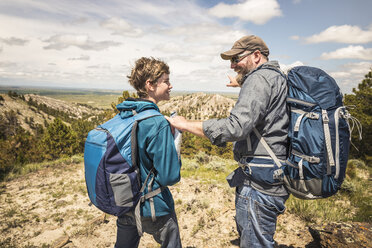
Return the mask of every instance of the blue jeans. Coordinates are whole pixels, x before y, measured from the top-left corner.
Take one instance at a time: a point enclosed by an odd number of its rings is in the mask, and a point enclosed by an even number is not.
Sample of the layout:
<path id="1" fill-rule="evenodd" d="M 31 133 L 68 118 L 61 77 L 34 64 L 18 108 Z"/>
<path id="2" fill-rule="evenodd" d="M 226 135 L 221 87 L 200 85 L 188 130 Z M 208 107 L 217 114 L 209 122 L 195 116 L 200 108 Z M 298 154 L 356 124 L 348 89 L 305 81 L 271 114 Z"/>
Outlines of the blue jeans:
<path id="1" fill-rule="evenodd" d="M 142 224 L 143 232 L 149 233 L 153 236 L 157 243 L 161 244 L 161 248 L 182 248 L 181 243 L 178 224 L 176 215 L 173 213 L 168 215 L 157 217 L 155 222 L 152 221 L 151 217 L 147 218 L 142 217 Z M 117 238 L 115 248 L 137 248 L 139 244 L 140 240 L 137 229 L 135 220 L 133 216 L 125 215 L 117 219 Z"/>
<path id="2" fill-rule="evenodd" d="M 262 193 L 247 185 L 243 185 L 236 188 L 236 197 L 235 201 L 236 209 L 236 218 L 235 216 L 238 231 L 240 236 L 240 248 L 255 247 L 274 247 L 274 241 L 273 237 L 275 233 L 277 216 L 283 213 L 285 209 L 285 202 L 289 196 L 273 196 Z"/>

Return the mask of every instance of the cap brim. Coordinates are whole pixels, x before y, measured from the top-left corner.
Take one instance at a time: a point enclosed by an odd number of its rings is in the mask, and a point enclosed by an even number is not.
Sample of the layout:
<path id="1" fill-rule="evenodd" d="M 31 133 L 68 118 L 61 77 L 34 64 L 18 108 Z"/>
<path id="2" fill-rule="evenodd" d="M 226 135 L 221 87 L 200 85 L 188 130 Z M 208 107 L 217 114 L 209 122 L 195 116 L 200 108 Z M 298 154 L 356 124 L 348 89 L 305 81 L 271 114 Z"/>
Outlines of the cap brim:
<path id="1" fill-rule="evenodd" d="M 243 52 L 245 50 L 243 49 L 232 49 L 230 50 L 229 50 L 225 52 L 220 54 L 222 59 L 227 60 L 228 60 L 237 55 Z"/>

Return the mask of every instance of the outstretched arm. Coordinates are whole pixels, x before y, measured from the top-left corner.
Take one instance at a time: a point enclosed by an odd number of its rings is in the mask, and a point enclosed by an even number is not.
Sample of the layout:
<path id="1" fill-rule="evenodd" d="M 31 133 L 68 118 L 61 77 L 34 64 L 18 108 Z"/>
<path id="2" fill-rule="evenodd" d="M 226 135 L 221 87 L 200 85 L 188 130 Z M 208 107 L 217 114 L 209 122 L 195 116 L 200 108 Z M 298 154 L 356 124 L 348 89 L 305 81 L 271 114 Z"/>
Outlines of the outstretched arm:
<path id="1" fill-rule="evenodd" d="M 164 116 L 169 122 L 171 125 L 181 131 L 186 131 L 192 133 L 197 136 L 207 138 L 205 135 L 203 131 L 203 122 L 197 121 L 191 121 L 187 120 L 183 117 L 182 116 L 178 116 L 171 118 Z"/>
<path id="2" fill-rule="evenodd" d="M 228 76 L 228 77 L 230 81 L 230 83 L 225 86 L 229 87 L 240 87 L 239 83 L 237 82 L 236 78 L 229 75 Z"/>

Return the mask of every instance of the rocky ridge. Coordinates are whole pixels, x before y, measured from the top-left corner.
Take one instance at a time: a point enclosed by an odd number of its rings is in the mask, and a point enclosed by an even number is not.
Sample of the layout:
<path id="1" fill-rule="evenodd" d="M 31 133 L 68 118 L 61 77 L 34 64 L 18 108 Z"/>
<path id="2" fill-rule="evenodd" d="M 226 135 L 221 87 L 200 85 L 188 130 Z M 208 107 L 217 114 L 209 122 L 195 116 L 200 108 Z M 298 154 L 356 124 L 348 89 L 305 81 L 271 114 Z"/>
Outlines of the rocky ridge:
<path id="1" fill-rule="evenodd" d="M 88 115 L 94 115 L 98 114 L 103 110 L 96 109 L 76 103 L 71 103 L 49 97 L 32 94 L 25 94 L 24 97 L 25 101 L 18 97 L 10 97 L 6 94 L 0 94 L 3 100 L 0 103 L 0 115 L 4 115 L 6 112 L 13 111 L 16 113 L 18 122 L 24 130 L 32 131 L 32 128 L 30 128 L 30 119 L 35 124 L 39 124 L 45 127 L 45 122 L 50 123 L 55 119 L 55 116 L 47 113 L 41 109 L 34 106 L 32 106 L 27 103 L 30 99 L 40 105 L 45 105 L 47 108 L 65 113 L 72 119 L 78 119 Z"/>
<path id="2" fill-rule="evenodd" d="M 168 101 L 163 101 L 158 104 L 161 111 L 163 111 L 169 114 L 173 111 L 175 111 L 179 114 L 193 120 L 204 120 L 210 118 L 219 118 L 228 116 L 231 110 L 235 104 L 235 101 L 231 99 L 218 94 L 195 93 L 179 96 L 173 97 Z"/>

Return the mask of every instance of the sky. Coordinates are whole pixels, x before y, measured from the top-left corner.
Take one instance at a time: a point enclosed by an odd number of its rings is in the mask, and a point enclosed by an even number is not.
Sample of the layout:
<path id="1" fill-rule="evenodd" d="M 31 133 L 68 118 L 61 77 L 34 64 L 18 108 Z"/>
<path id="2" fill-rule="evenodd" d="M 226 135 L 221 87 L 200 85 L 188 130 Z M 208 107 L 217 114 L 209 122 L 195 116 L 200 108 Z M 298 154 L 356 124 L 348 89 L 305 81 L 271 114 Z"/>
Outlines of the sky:
<path id="1" fill-rule="evenodd" d="M 226 87 L 228 80 L 227 75 L 234 75 L 229 62 L 221 59 L 220 53 L 230 49 L 235 41 L 243 36 L 253 34 L 263 38 L 270 50 L 269 60 L 277 60 L 283 70 L 299 65 L 319 67 L 335 78 L 343 93 L 350 93 L 362 80 L 372 67 L 372 0 L 204 0 L 21 0 L 0 0 L 0 85 L 58 87 L 117 90 L 131 90 L 127 77 L 135 61 L 142 56 L 158 58 L 165 61 L 170 67 L 170 79 L 174 91 L 201 91 L 238 92 L 239 89 Z"/>

